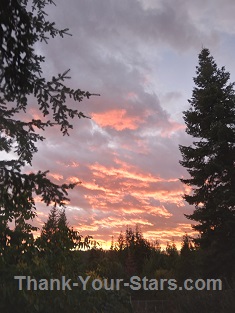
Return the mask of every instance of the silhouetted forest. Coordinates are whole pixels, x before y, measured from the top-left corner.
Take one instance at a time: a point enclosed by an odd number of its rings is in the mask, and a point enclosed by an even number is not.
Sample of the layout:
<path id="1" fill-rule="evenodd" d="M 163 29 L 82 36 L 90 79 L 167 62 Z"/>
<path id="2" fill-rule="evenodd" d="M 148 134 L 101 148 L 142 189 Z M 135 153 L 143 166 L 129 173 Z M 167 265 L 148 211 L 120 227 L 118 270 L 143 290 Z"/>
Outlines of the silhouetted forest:
<path id="1" fill-rule="evenodd" d="M 34 239 L 31 233 L 21 229 L 20 221 L 13 230 L 7 229 L 5 236 L 1 236 L 1 247 L 0 270 L 1 278 L 0 291 L 1 297 L 0 306 L 1 312 L 95 312 L 132 312 L 136 300 L 163 301 L 163 307 L 170 312 L 200 312 L 217 312 L 232 312 L 235 307 L 234 289 L 234 276 L 227 277 L 215 275 L 210 277 L 222 279 L 222 290 L 186 290 L 180 291 L 175 288 L 169 288 L 167 280 L 176 279 L 178 286 L 183 286 L 184 279 L 208 279 L 208 273 L 211 269 L 211 265 L 203 261 L 207 256 L 193 241 L 186 233 L 182 240 L 182 246 L 179 252 L 173 242 L 169 242 L 163 250 L 157 240 L 153 242 L 146 240 L 138 226 L 127 227 L 125 231 L 120 233 L 116 241 L 112 240 L 110 250 L 103 250 L 91 236 L 84 237 L 68 225 L 65 211 L 53 208 L 50 213 L 48 219 L 42 227 L 40 236 Z M 29 276 L 37 280 L 54 278 L 60 279 L 64 276 L 74 282 L 78 282 L 78 276 L 91 277 L 84 291 L 81 285 L 71 290 L 46 290 L 45 286 L 37 290 L 27 290 L 26 280 L 22 284 L 23 290 L 19 290 L 18 280 L 13 280 L 14 276 Z M 129 282 L 132 276 L 138 276 L 139 278 L 154 279 L 159 282 L 165 278 L 164 286 L 159 284 L 149 285 L 133 290 L 124 286 L 124 282 Z M 91 282 L 96 279 L 110 281 L 114 279 L 124 279 L 119 290 L 107 290 L 103 288 L 96 290 L 91 286 Z M 31 289 L 35 288 L 32 282 Z"/>

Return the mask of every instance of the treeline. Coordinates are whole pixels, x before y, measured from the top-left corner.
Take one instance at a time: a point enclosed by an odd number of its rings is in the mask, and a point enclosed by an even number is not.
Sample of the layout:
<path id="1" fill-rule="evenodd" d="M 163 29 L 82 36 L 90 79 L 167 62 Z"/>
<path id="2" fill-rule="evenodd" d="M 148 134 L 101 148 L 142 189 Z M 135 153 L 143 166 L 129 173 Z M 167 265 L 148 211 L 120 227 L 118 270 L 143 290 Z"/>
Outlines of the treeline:
<path id="1" fill-rule="evenodd" d="M 31 232 L 18 223 L 13 231 L 7 227 L 1 232 L 0 259 L 0 292 L 1 296 L 0 311 L 5 313 L 32 312 L 132 312 L 132 302 L 136 299 L 146 299 L 150 300 L 165 299 L 173 305 L 177 293 L 177 302 L 182 301 L 181 305 L 185 304 L 181 293 L 158 288 L 154 290 L 132 290 L 128 288 L 124 288 L 122 284 L 120 290 L 94 290 L 89 283 L 86 291 L 82 290 L 81 285 L 71 290 L 27 290 L 26 279 L 23 283 L 23 290 L 19 290 L 19 283 L 13 276 L 21 276 L 30 277 L 37 280 L 54 278 L 61 279 L 62 275 L 76 283 L 78 276 L 86 277 L 90 276 L 91 280 L 98 279 L 102 280 L 121 279 L 125 282 L 129 282 L 132 276 L 145 277 L 149 279 L 176 279 L 179 284 L 183 283 L 184 279 L 208 278 L 208 271 L 203 261 L 203 251 L 193 243 L 192 239 L 186 235 L 182 238 L 182 246 L 179 252 L 174 242 L 168 243 L 165 249 L 161 249 L 158 241 L 152 242 L 145 239 L 141 231 L 137 226 L 133 228 L 129 227 L 123 232 L 121 231 L 115 243 L 113 239 L 109 250 L 103 250 L 91 236 L 83 237 L 68 224 L 65 211 L 54 208 L 50 212 L 48 219 L 43 226 L 39 237 L 34 239 Z M 223 288 L 232 291 L 234 281 L 231 275 L 230 280 L 220 277 L 223 281 Z M 195 297 L 194 292 L 187 292 L 191 302 Z M 229 306 L 234 305 L 229 294 Z M 209 301 L 203 298 L 202 307 Z M 205 296 L 207 292 L 199 292 Z M 226 311 L 214 311 L 218 312 L 228 312 Z M 218 295 L 214 292 L 213 296 Z"/>

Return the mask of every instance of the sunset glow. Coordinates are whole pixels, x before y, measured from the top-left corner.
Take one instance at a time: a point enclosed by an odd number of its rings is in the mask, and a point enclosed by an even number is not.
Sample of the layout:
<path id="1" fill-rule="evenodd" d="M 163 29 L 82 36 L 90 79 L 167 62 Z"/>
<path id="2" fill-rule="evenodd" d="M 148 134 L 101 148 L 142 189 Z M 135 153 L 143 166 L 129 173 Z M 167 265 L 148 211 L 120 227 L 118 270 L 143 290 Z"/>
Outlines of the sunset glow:
<path id="1" fill-rule="evenodd" d="M 191 145 L 192 139 L 186 132 L 186 126 L 183 119 L 183 112 L 190 107 L 187 100 L 191 98 L 198 53 L 203 45 L 207 46 L 218 61 L 223 59 L 230 68 L 235 67 L 233 55 L 228 47 L 234 40 L 234 15 L 227 12 L 224 6 L 207 1 L 202 9 L 195 1 L 185 1 L 182 10 L 176 10 L 174 1 L 131 0 L 127 1 L 71 1 L 65 2 L 59 0 L 56 7 L 52 6 L 48 13 L 51 20 L 57 21 L 58 27 L 68 27 L 73 36 L 51 42 L 38 48 L 46 57 L 47 61 L 43 70 L 48 77 L 71 68 L 69 84 L 76 89 L 87 90 L 101 96 L 92 96 L 78 104 L 68 99 L 67 105 L 80 111 L 90 118 L 75 120 L 69 136 L 62 136 L 56 127 L 49 128 L 45 133 L 46 140 L 38 145 L 38 152 L 35 156 L 32 167 L 28 166 L 27 171 L 40 170 L 49 170 L 48 178 L 57 184 L 77 183 L 76 187 L 69 191 L 66 213 L 70 225 L 84 236 L 89 234 L 102 243 L 102 247 L 109 247 L 112 235 L 116 241 L 119 233 L 129 227 L 139 225 L 145 237 L 151 240 L 157 240 L 164 246 L 173 239 L 180 249 L 182 237 L 185 233 L 196 235 L 192 230 L 191 223 L 183 214 L 190 214 L 194 209 L 183 200 L 183 195 L 191 192 L 191 188 L 181 183 L 180 178 L 189 177 L 186 171 L 179 163 L 181 157 L 178 145 Z M 34 224 L 41 228 L 47 218 L 50 208 L 42 204 L 41 199 L 36 197 L 37 217 Z M 33 98 L 28 118 L 43 118 Z M 221 17 L 212 21 L 205 12 L 210 12 L 210 16 Z M 101 10 L 101 2 L 106 10 Z M 221 37 L 223 32 L 223 45 Z"/>

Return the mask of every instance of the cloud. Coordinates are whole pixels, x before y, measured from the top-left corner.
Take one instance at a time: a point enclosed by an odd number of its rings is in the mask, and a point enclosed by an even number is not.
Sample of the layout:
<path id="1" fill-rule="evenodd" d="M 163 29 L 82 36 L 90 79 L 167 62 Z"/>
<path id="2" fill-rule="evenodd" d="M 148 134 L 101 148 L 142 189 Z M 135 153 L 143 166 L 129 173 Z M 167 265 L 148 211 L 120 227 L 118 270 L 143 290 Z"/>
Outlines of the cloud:
<path id="1" fill-rule="evenodd" d="M 127 111 L 123 109 L 121 110 L 112 110 L 102 113 L 93 114 L 92 116 L 95 121 L 100 125 L 98 126 L 105 127 L 110 126 L 118 131 L 126 129 L 130 129 L 132 130 L 138 128 L 138 124 L 141 123 L 141 119 L 139 116 L 133 117 L 128 117 L 127 115 Z"/>
<path id="2" fill-rule="evenodd" d="M 223 49 L 230 51 L 227 46 L 222 49 L 221 44 L 223 38 L 234 35 L 233 17 L 234 5 L 232 1 L 224 0 L 222 7 L 219 0 L 212 1 L 160 0 L 119 0 L 70 0 L 66 1 L 58 0 L 56 7 L 50 6 L 48 12 L 50 20 L 55 20 L 60 28 L 69 27 L 73 37 L 56 38 L 47 45 L 37 45 L 37 51 L 45 55 L 47 60 L 43 67 L 46 78 L 71 68 L 71 80 L 67 81 L 71 87 L 102 94 L 99 98 L 95 96 L 78 103 L 69 99 L 66 104 L 83 112 L 92 118 L 73 121 L 74 129 L 70 131 L 70 136 L 62 136 L 57 128 L 48 129 L 45 133 L 46 140 L 38 145 L 39 150 L 33 161 L 33 170 L 50 170 L 49 176 L 55 183 L 82 182 L 77 187 L 69 192 L 70 202 L 66 211 L 70 225 L 85 235 L 90 234 L 102 242 L 109 241 L 112 235 L 116 236 L 128 225 L 134 227 L 136 223 L 142 225 L 142 229 L 146 237 L 158 239 L 164 244 L 174 238 L 180 247 L 181 236 L 186 232 L 192 233 L 191 226 L 183 214 L 192 212 L 193 208 L 186 204 L 181 195 L 191 191 L 180 182 L 179 178 L 187 176 L 186 170 L 179 165 L 181 157 L 178 144 L 189 145 L 193 141 L 185 132 L 185 127 L 182 117 L 182 111 L 188 108 L 187 98 L 191 96 L 197 56 L 202 45 L 209 46 L 224 58 Z M 49 211 L 37 198 L 38 217 L 34 222 L 41 227 L 46 219 Z M 33 98 L 27 117 L 40 118 L 41 115 Z M 231 57 L 227 56 L 229 62 L 234 62 L 232 52 Z"/>

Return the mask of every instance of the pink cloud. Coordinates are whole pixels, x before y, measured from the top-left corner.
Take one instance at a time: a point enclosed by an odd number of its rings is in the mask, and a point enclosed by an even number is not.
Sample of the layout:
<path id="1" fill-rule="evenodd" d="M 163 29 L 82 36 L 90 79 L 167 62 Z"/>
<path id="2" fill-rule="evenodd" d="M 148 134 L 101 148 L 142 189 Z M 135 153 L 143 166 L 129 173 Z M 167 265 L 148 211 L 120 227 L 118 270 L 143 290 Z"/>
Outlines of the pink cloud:
<path id="1" fill-rule="evenodd" d="M 56 180 L 59 181 L 63 179 L 64 178 L 63 175 L 57 173 L 53 173 L 49 172 L 48 175 L 49 176 L 50 176 Z"/>
<path id="2" fill-rule="evenodd" d="M 134 130 L 138 128 L 140 123 L 142 122 L 140 117 L 136 116 L 128 116 L 126 109 L 122 109 L 118 110 L 115 109 L 101 113 L 94 113 L 93 112 L 92 117 L 96 122 L 96 123 L 102 127 L 110 127 L 116 129 L 117 131 L 121 131 L 125 129 L 129 129 Z"/>
<path id="3" fill-rule="evenodd" d="M 167 138 L 171 137 L 171 135 L 179 131 L 184 130 L 185 130 L 186 126 L 187 125 L 183 124 L 177 122 L 173 120 L 169 120 L 169 124 L 168 125 L 164 125 L 161 131 L 161 136 L 164 137 L 169 137 Z"/>

